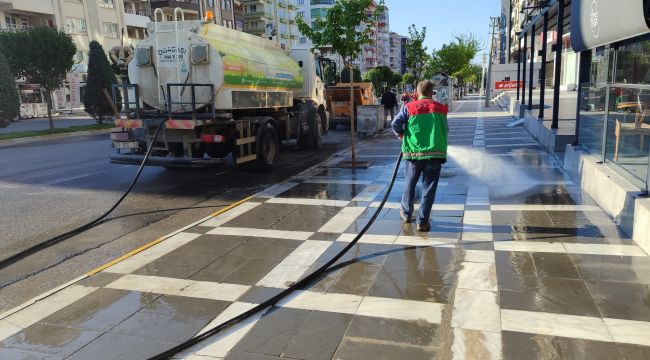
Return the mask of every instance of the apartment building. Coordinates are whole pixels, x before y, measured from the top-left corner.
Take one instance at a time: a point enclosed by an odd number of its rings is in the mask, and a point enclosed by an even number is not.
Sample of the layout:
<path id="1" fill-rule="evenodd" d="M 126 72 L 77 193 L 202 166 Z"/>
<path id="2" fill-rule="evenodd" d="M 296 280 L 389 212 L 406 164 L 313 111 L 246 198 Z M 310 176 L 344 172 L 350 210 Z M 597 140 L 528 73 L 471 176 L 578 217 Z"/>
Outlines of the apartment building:
<path id="1" fill-rule="evenodd" d="M 406 59 L 406 55 L 407 51 L 406 47 L 409 39 L 405 36 L 400 35 L 394 32 L 390 32 L 390 67 L 393 72 L 398 73 L 403 75 L 407 72 Z"/>
<path id="2" fill-rule="evenodd" d="M 152 12 L 151 5 L 149 0 L 124 0 L 124 21 L 126 28 L 126 36 L 128 44 L 135 46 L 139 40 L 144 39 L 147 35 L 148 30 L 147 29 L 148 25 L 151 21 Z"/>
<path id="3" fill-rule="evenodd" d="M 386 66 L 390 67 L 391 63 L 390 59 L 391 53 L 391 47 L 390 45 L 391 39 L 389 21 L 389 16 L 388 7 L 385 7 L 384 11 L 379 15 L 377 22 L 377 36 L 376 40 L 377 52 L 377 66 Z"/>
<path id="4" fill-rule="evenodd" d="M 243 6 L 245 23 L 244 28 L 245 32 L 267 38 L 276 42 L 281 47 L 285 49 L 292 49 L 296 44 L 298 32 L 295 20 L 297 7 L 292 0 L 243 0 Z"/>

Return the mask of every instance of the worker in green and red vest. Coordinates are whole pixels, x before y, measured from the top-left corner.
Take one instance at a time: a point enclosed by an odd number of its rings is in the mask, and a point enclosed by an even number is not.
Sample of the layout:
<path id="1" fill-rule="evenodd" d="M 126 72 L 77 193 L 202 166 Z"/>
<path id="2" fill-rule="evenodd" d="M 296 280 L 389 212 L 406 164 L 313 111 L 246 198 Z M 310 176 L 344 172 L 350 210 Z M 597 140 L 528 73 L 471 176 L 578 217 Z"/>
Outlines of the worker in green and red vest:
<path id="1" fill-rule="evenodd" d="M 406 185 L 403 192 L 400 214 L 404 222 L 411 223 L 413 214 L 415 191 L 418 180 L 422 176 L 422 195 L 417 220 L 417 231 L 428 232 L 430 229 L 429 218 L 434 201 L 442 166 L 446 162 L 448 138 L 447 106 L 432 100 L 434 84 L 428 80 L 418 83 L 417 90 L 420 99 L 406 104 L 392 122 L 392 128 L 395 133 L 402 141 L 402 149 L 403 157 L 406 161 Z"/>

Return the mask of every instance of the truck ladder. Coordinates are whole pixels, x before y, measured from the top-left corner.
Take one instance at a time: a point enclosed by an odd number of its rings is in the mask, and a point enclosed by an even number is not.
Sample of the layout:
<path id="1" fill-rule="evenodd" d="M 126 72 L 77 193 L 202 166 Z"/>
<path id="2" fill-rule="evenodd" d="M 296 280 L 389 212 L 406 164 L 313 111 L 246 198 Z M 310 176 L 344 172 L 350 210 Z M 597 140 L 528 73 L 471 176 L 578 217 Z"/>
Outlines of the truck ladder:
<path id="1" fill-rule="evenodd" d="M 236 128 L 239 134 L 239 138 L 236 140 L 236 144 L 239 148 L 239 155 L 235 160 L 236 164 L 240 164 L 251 161 L 256 160 L 255 146 L 256 138 L 255 134 L 252 134 L 252 129 L 251 122 L 243 120 L 244 121 L 237 121 Z"/>

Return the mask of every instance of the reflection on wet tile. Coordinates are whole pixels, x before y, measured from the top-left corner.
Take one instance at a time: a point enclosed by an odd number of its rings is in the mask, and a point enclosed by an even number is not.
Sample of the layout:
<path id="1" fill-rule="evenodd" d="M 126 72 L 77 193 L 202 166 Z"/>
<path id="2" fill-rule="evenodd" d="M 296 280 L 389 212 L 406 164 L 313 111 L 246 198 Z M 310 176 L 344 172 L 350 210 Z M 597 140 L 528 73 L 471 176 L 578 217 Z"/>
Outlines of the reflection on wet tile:
<path id="1" fill-rule="evenodd" d="M 338 347 L 352 319 L 352 315 L 344 314 L 329 313 L 317 311 L 311 311 L 299 329 L 297 334 L 293 337 L 283 352 L 283 356 L 287 358 L 322 360 L 330 360 Z"/>
<path id="2" fill-rule="evenodd" d="M 503 331 L 502 335 L 503 343 L 503 360 L 533 360 L 546 359 L 569 360 L 609 360 L 623 358 L 619 352 L 617 344 L 605 342 L 554 336 Z"/>
<path id="3" fill-rule="evenodd" d="M 25 350 L 30 352 L 50 354 L 64 357 L 70 355 L 95 339 L 102 334 L 95 331 L 44 324 L 34 324 L 13 336 L 6 339 L 0 344 L 0 352 L 2 348 L 12 348 Z"/>
<path id="4" fill-rule="evenodd" d="M 370 296 L 409 300 L 430 302 L 443 303 L 449 303 L 450 297 L 453 291 L 452 287 L 427 284 L 399 282 L 392 281 L 376 280 L 368 292 Z"/>
<path id="5" fill-rule="evenodd" d="M 352 184 L 300 184 L 282 193 L 277 197 L 284 198 L 311 198 L 318 199 L 341 200 L 351 200 L 363 190 L 368 185 Z"/>
<path id="6" fill-rule="evenodd" d="M 643 321 L 650 321 L 650 285 L 645 285 L 619 282 L 599 281 L 597 282 L 587 281 L 587 286 L 601 312 L 603 317 Z"/>
<path id="7" fill-rule="evenodd" d="M 361 296 L 366 295 L 380 270 L 379 266 L 373 264 L 360 262 L 350 265 L 341 270 L 337 278 L 332 282 L 327 291 L 328 292 L 335 293 L 359 295 Z"/>
<path id="8" fill-rule="evenodd" d="M 237 345 L 234 350 L 252 353 L 275 356 L 279 356 L 287 346 L 292 337 L 297 334 L 299 329 L 309 314 L 309 311 L 305 310 L 280 308 L 274 308 L 265 314 L 242 340 Z"/>
<path id="9" fill-rule="evenodd" d="M 397 345 L 379 343 L 372 341 L 365 341 L 360 339 L 348 338 L 344 339 L 333 358 L 337 360 L 352 359 L 363 359 L 386 360 L 402 359 L 417 360 L 429 360 L 437 357 L 437 353 L 433 348 L 417 347 L 409 347 Z"/>
<path id="10" fill-rule="evenodd" d="M 532 256 L 538 276 L 543 277 L 561 278 L 570 279 L 576 279 L 580 278 L 577 270 L 570 257 L 566 254 L 544 253 L 532 253 Z"/>
<path id="11" fill-rule="evenodd" d="M 518 291 L 506 290 L 500 290 L 500 308 L 507 309 L 524 310 L 542 312 L 599 317 L 600 314 L 593 299 L 586 286 L 582 280 L 557 279 L 543 278 L 523 278 L 519 284 L 506 284 L 508 288 L 519 287 Z"/>
<path id="12" fill-rule="evenodd" d="M 593 255 L 570 255 L 582 277 L 586 280 L 592 280 L 596 281 L 600 280 L 628 282 L 644 284 L 650 284 L 650 258 L 638 256 L 631 257 L 625 256 Z"/>
<path id="13" fill-rule="evenodd" d="M 110 333 L 174 342 L 180 342 L 189 338 L 195 334 L 228 306 L 228 302 L 175 296 L 164 295 L 111 330 Z"/>
<path id="14" fill-rule="evenodd" d="M 80 360 L 95 359 L 99 353 L 103 359 L 118 359 L 122 360 L 133 359 L 141 359 L 148 358 L 177 345 L 178 343 L 153 339 L 143 338 L 131 336 L 120 335 L 109 332 L 103 335 L 67 359 L 76 360 Z"/>
<path id="15" fill-rule="evenodd" d="M 421 346 L 437 346 L 438 336 L 439 325 L 429 323 L 420 321 L 409 321 L 367 317 L 363 316 L 355 316 L 346 334 L 348 337 L 368 339 Z"/>
<path id="16" fill-rule="evenodd" d="M 103 332 L 108 330 L 130 316 L 156 299 L 160 295 L 146 293 L 109 289 L 98 289 L 98 290 L 74 303 L 43 319 L 42 323 L 67 327 L 93 330 Z"/>

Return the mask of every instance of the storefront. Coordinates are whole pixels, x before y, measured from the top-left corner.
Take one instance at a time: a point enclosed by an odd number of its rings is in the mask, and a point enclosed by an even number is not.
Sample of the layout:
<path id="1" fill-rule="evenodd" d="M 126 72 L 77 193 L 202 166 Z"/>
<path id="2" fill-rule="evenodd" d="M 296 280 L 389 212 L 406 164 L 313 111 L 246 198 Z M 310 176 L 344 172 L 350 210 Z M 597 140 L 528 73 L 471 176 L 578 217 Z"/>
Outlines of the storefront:
<path id="1" fill-rule="evenodd" d="M 577 128 L 577 142 L 588 152 L 598 155 L 614 169 L 645 191 L 649 190 L 650 119 L 650 28 L 648 24 L 649 12 L 644 0 L 609 1 L 601 0 L 573 0 L 572 45 L 575 52 L 580 52 L 580 91 Z"/>

